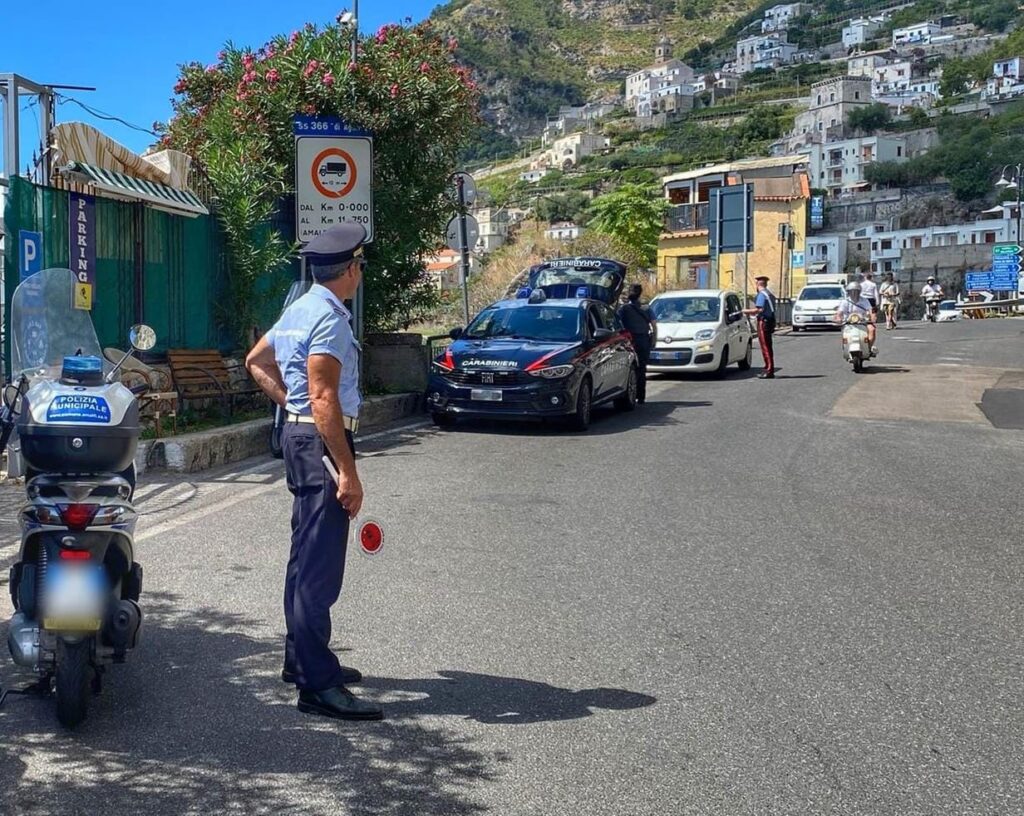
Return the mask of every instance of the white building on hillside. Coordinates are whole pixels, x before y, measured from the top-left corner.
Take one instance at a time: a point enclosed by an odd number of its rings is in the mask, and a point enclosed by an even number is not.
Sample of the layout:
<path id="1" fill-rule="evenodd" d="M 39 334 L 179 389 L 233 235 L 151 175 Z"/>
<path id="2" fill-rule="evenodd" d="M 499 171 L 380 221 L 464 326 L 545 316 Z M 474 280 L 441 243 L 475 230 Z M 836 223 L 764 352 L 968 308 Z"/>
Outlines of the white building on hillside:
<path id="1" fill-rule="evenodd" d="M 736 44 L 736 58 L 734 64 L 735 73 L 744 74 L 757 69 L 766 69 L 773 70 L 791 63 L 799 49 L 797 45 L 789 42 L 787 32 L 781 32 L 757 35 L 740 40 Z"/>
<path id="2" fill-rule="evenodd" d="M 553 224 L 545 231 L 545 235 L 548 239 L 566 242 L 578 239 L 582 232 L 582 228 L 574 222 L 558 222 Z"/>
<path id="3" fill-rule="evenodd" d="M 873 78 L 877 69 L 888 64 L 890 60 L 890 56 L 893 52 L 888 50 L 863 53 L 857 53 L 847 58 L 847 75 L 853 77 L 864 77 Z"/>
<path id="4" fill-rule="evenodd" d="M 624 103 L 627 110 L 641 116 L 649 116 L 652 100 L 669 96 L 687 96 L 692 97 L 687 107 L 692 107 L 693 83 L 696 77 L 693 69 L 678 59 L 674 59 L 672 45 L 668 38 L 663 36 L 655 49 L 655 61 L 653 65 L 631 74 L 627 77 Z M 638 110 L 642 104 L 647 112 L 641 114 Z M 679 103 L 682 108 L 686 103 Z"/>
<path id="5" fill-rule="evenodd" d="M 950 247 L 993 244 L 1012 240 L 1015 229 L 1015 221 L 1008 217 L 993 219 L 986 219 L 969 223 L 926 227 L 901 230 L 886 230 L 883 224 L 856 230 L 850 234 L 850 240 L 870 238 L 870 267 L 875 273 L 898 272 L 903 268 L 902 258 L 905 251 L 933 247 Z"/>
<path id="6" fill-rule="evenodd" d="M 930 21 L 926 21 L 905 27 L 895 28 L 892 33 L 892 46 L 896 47 L 914 44 L 926 44 L 931 43 L 933 37 L 939 36 L 941 31 L 941 24 Z"/>
<path id="7" fill-rule="evenodd" d="M 542 145 L 547 148 L 553 140 L 587 127 L 592 122 L 609 115 L 617 110 L 618 106 L 610 102 L 593 102 L 580 106 L 562 106 L 557 115 L 549 117 L 542 135 Z"/>
<path id="8" fill-rule="evenodd" d="M 845 272 L 848 237 L 844 234 L 820 234 L 807 236 L 805 242 L 805 263 L 808 276 L 807 285 L 812 285 L 814 282 L 811 276 L 815 274 L 840 274 Z"/>
<path id="9" fill-rule="evenodd" d="M 520 174 L 519 179 L 522 181 L 532 184 L 537 183 L 551 172 L 550 169 L 545 167 L 546 168 L 539 168 L 531 169 Z"/>
<path id="10" fill-rule="evenodd" d="M 873 163 L 887 161 L 903 162 L 908 158 L 906 139 L 900 136 L 869 136 L 822 143 L 811 144 L 799 149 L 798 153 L 809 156 L 808 171 L 811 187 L 828 190 L 830 197 L 837 197 L 844 192 L 852 192 L 867 189 L 871 186 L 865 179 L 865 169 Z"/>
<path id="11" fill-rule="evenodd" d="M 987 81 L 986 97 L 1011 96 L 1017 96 L 1024 92 L 1024 58 L 1018 56 L 1012 58 L 996 61 L 993 66 L 992 77 Z"/>
<path id="12" fill-rule="evenodd" d="M 782 4 L 771 7 L 765 11 L 762 23 L 762 34 L 786 29 L 792 19 L 811 13 L 812 7 L 809 3 L 799 3 Z"/>
<path id="13" fill-rule="evenodd" d="M 851 20 L 842 30 L 842 44 L 847 49 L 862 45 L 874 39 L 876 34 L 881 30 L 887 20 L 887 16 L 882 15 L 878 16 L 862 17 Z"/>
<path id="14" fill-rule="evenodd" d="M 472 214 L 476 217 L 479 225 L 479 235 L 475 250 L 479 254 L 490 254 L 505 244 L 508 238 L 509 216 L 508 210 L 504 208 L 485 207 L 474 210 Z"/>
<path id="15" fill-rule="evenodd" d="M 601 135 L 587 132 L 578 132 L 554 141 L 542 160 L 546 167 L 563 170 L 577 166 L 584 157 L 601 153 L 609 149 L 611 145 L 610 139 Z"/>

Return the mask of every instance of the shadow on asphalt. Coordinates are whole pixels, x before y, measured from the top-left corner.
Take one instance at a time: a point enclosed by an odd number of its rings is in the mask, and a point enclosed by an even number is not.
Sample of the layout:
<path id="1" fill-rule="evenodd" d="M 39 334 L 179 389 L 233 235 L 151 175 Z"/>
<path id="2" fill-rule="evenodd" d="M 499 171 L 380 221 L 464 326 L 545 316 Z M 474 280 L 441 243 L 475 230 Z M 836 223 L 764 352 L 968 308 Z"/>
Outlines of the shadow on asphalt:
<path id="1" fill-rule="evenodd" d="M 385 703 L 386 712 L 389 717 L 397 719 L 430 715 L 466 718 L 485 724 L 522 724 L 571 720 L 592 716 L 596 710 L 625 710 L 646 707 L 658 701 L 650 695 L 613 688 L 597 688 L 574 691 L 535 681 L 450 670 L 444 670 L 438 678 L 413 679 L 369 678 L 363 686 L 379 691 L 421 695 L 426 697 Z"/>
<path id="2" fill-rule="evenodd" d="M 631 412 L 622 412 L 612 408 L 603 406 L 594 410 L 591 423 L 586 433 L 572 430 L 563 422 L 554 419 L 542 420 L 517 419 L 499 420 L 462 418 L 453 428 L 439 429 L 437 433 L 458 433 L 515 436 L 552 437 L 598 436 L 621 433 L 636 429 L 657 428 L 681 424 L 681 420 L 672 415 L 679 409 L 712 406 L 710 401 L 663 401 L 652 398 Z"/>
<path id="3" fill-rule="evenodd" d="M 328 811 L 315 798 L 322 795 L 335 803 L 334 811 L 366 816 L 412 813 L 430 816 L 466 816 L 484 811 L 467 790 L 496 776 L 505 752 L 476 750 L 471 742 L 439 727 L 425 728 L 413 721 L 423 710 L 414 703 L 402 704 L 383 723 L 344 723 L 300 714 L 295 707 L 295 692 L 279 681 L 283 645 L 279 638 L 252 637 L 266 622 L 207 608 L 186 609 L 174 595 L 143 594 L 147 623 L 141 646 L 125 665 L 108 670 L 102 695 L 91 700 L 89 719 L 75 732 L 64 732 L 56 722 L 53 698 L 10 698 L 0 711 L 0 813 L 30 816 L 59 813 L 120 814 L 272 814 Z M 537 691 L 525 703 L 555 716 L 556 702 L 574 693 L 552 688 L 547 699 Z M 599 694 L 580 693 L 579 706 L 614 701 Z M 4 680 L 32 680 L 26 674 L 14 679 L 5 660 Z M 474 701 L 459 693 L 459 706 L 472 709 Z M 442 707 L 443 693 L 425 706 Z M 488 686 L 470 686 L 478 694 Z"/>
<path id="4" fill-rule="evenodd" d="M 900 366 L 882 365 L 872 364 L 870 363 L 864 367 L 861 373 L 864 374 L 880 374 L 909 373 L 911 370 Z"/>

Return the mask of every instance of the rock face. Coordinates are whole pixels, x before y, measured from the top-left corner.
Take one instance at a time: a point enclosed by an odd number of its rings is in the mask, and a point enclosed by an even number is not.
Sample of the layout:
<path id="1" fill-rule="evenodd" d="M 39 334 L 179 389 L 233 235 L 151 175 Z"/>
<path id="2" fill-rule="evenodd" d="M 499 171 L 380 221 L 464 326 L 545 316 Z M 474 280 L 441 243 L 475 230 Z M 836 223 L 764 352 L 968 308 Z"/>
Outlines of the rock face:
<path id="1" fill-rule="evenodd" d="M 458 58 L 473 70 L 483 90 L 482 110 L 485 121 L 496 131 L 516 137 L 535 135 L 542 129 L 548 115 L 556 113 L 560 106 L 614 98 L 622 93 L 626 75 L 653 63 L 655 44 L 668 35 L 678 56 L 699 43 L 716 38 L 729 23 L 754 8 L 754 0 L 513 0 L 451 0 L 434 11 L 433 23 L 459 40 Z"/>

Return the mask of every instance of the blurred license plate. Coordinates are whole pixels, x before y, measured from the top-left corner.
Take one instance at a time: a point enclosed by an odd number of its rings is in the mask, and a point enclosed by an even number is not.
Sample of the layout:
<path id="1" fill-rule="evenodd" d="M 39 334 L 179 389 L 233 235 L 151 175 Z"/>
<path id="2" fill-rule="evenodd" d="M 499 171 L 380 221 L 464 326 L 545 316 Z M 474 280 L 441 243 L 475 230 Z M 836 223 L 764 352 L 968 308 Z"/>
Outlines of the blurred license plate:
<path id="1" fill-rule="evenodd" d="M 684 352 L 677 351 L 675 352 L 652 352 L 651 357 L 655 360 L 680 360 L 684 359 Z"/>
<path id="2" fill-rule="evenodd" d="M 477 401 L 497 402 L 502 401 L 502 394 L 501 390 L 495 389 L 471 389 L 471 399 Z"/>
<path id="3" fill-rule="evenodd" d="M 815 315 L 811 317 L 811 321 L 821 323 L 827 322 L 829 316 L 825 315 Z"/>
<path id="4" fill-rule="evenodd" d="M 105 595 L 103 567 L 80 565 L 72 566 L 55 563 L 47 569 L 43 603 L 43 627 L 48 630 L 73 631 L 97 631 L 100 627 Z"/>

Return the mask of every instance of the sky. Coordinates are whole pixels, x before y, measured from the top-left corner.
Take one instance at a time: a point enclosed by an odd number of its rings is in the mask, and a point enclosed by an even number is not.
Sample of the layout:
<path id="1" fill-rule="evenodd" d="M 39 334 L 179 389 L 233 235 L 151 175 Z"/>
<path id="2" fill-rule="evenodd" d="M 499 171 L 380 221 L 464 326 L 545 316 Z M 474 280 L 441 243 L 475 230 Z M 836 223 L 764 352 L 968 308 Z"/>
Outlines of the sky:
<path id="1" fill-rule="evenodd" d="M 287 34 L 308 22 L 326 23 L 351 6 L 351 0 L 182 0 L 171 3 L 147 4 L 125 0 L 1 0 L 4 33 L 0 47 L 0 73 L 13 72 L 41 84 L 60 84 L 96 87 L 96 91 L 62 91 L 93 108 L 149 130 L 154 121 L 166 121 L 171 113 L 170 100 L 179 64 L 195 60 L 206 64 L 214 61 L 224 42 L 257 47 L 279 33 Z M 407 16 L 418 22 L 428 16 L 439 0 L 360 0 L 359 27 L 363 33 L 373 32 L 383 23 L 400 22 Z M 98 120 L 72 102 L 57 104 L 56 122 L 85 121 L 138 153 L 153 143 L 155 137 L 115 122 Z M 38 141 L 38 108 L 29 108 L 22 113 L 22 170 Z"/>

